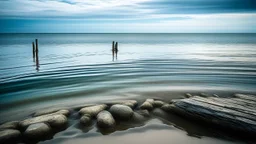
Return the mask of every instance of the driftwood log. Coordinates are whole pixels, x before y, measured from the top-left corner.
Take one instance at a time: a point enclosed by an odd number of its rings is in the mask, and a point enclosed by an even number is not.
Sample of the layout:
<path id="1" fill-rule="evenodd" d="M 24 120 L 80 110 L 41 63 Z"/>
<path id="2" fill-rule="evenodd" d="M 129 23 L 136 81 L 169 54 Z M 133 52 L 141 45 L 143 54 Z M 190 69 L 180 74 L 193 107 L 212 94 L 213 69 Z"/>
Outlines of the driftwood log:
<path id="1" fill-rule="evenodd" d="M 163 106 L 162 108 L 167 111 L 173 112 L 177 114 L 194 120 L 198 120 L 206 123 L 216 125 L 229 130 L 243 132 L 254 135 L 256 134 L 256 96 L 250 95 L 239 94 L 235 94 L 235 96 L 231 98 L 207 97 L 193 96 L 189 98 L 176 100 L 172 100 L 172 104 L 168 104 Z"/>

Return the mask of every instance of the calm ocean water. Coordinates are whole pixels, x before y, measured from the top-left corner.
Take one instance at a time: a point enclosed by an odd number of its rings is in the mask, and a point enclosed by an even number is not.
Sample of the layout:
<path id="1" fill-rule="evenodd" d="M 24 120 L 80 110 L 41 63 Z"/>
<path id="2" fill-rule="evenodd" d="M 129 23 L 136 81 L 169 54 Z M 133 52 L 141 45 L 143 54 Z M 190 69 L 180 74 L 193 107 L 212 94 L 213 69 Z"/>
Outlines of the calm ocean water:
<path id="1" fill-rule="evenodd" d="M 215 92 L 232 92 L 256 93 L 256 34 L 0 34 L 0 113 L 6 111 L 6 109 L 18 109 L 22 111 L 24 107 L 57 105 L 129 97 L 151 96 L 168 95 L 175 91 L 184 92 L 198 91 L 199 92 L 211 91 Z M 38 64 L 33 60 L 31 43 L 35 38 L 39 38 L 39 59 Z M 112 41 L 119 41 L 119 51 L 117 57 L 112 58 Z"/>

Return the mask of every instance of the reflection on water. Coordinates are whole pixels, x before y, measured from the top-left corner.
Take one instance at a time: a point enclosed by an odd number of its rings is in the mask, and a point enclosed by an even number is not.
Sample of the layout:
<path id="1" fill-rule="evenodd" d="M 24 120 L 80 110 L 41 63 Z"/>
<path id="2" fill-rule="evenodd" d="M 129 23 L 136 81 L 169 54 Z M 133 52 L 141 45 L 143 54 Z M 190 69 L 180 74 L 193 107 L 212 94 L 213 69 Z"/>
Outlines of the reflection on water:
<path id="1" fill-rule="evenodd" d="M 39 63 L 39 59 L 38 54 L 37 52 L 36 61 L 36 70 L 39 71 L 39 66 L 40 68 Z"/>
<path id="2" fill-rule="evenodd" d="M 242 92 L 255 93 L 256 77 L 256 34 L 0 34 L 0 113 L 6 111 L 7 107 L 11 107 L 12 109 L 34 105 L 54 105 L 69 103 L 120 98 L 164 95 L 167 97 L 176 97 L 172 92 L 208 91 L 231 92 L 238 91 Z M 40 42 L 40 53 L 34 64 L 31 59 L 31 43 L 36 37 Z M 113 45 L 117 45 L 118 41 L 118 50 L 113 52 Z M 110 52 L 112 40 L 116 40 L 112 44 L 112 53 Z M 36 63 L 36 71 L 34 66 Z"/>
<path id="3" fill-rule="evenodd" d="M 200 125 L 178 118 L 177 120 L 182 120 L 178 123 L 184 123 L 187 127 L 193 131 L 198 132 L 193 134 L 193 136 L 186 136 L 193 133 L 185 128 L 185 131 L 181 130 L 184 127 L 180 127 L 177 129 L 179 125 L 173 124 L 169 124 L 171 123 L 166 124 L 164 119 L 160 120 L 156 118 L 152 117 L 148 122 L 143 125 L 139 126 L 132 127 L 127 130 L 127 125 L 122 125 L 122 126 L 118 125 L 118 130 L 111 134 L 107 136 L 102 136 L 97 127 L 95 123 L 93 126 L 89 127 L 85 130 L 81 131 L 75 127 L 75 124 L 71 125 L 68 129 L 55 135 L 53 140 L 42 142 L 43 144 L 57 143 L 55 144 L 62 143 L 68 144 L 75 143 L 81 144 L 85 142 L 90 143 L 102 143 L 102 142 L 111 144 L 114 143 L 153 143 L 151 144 L 160 143 L 169 144 L 170 142 L 175 144 L 184 143 L 198 144 L 199 143 L 215 144 L 216 143 L 220 144 L 221 143 L 225 144 L 232 143 L 242 143 L 237 140 L 233 140 L 232 138 L 223 136 L 222 133 L 216 133 L 216 130 L 202 128 Z M 202 135 L 195 135 L 199 133 L 205 133 Z M 220 139 L 211 138 L 213 137 L 217 137 Z M 123 126 L 125 128 L 119 128 Z"/>
<path id="4" fill-rule="evenodd" d="M 114 61 L 114 57 L 116 61 L 117 60 L 118 52 L 118 42 L 115 43 L 113 40 L 112 45 L 112 61 Z"/>

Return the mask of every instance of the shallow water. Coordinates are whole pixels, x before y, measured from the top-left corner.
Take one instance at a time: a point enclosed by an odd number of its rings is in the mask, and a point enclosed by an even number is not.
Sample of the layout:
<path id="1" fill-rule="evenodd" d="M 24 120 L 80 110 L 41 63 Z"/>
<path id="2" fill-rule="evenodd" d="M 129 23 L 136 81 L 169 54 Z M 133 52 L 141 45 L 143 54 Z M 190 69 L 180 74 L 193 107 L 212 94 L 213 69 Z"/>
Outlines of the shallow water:
<path id="1" fill-rule="evenodd" d="M 53 107 L 99 102 L 115 99 L 127 99 L 131 98 L 139 100 L 146 97 L 162 97 L 165 99 L 180 98 L 185 92 L 200 93 L 198 92 L 216 93 L 222 97 L 230 96 L 236 92 L 256 94 L 256 34 L 0 34 L 0 122 L 24 118 L 25 116 L 38 109 L 45 107 Z M 32 58 L 32 42 L 35 38 L 39 38 L 39 58 L 38 62 Z M 119 42 L 119 50 L 118 55 L 113 57 L 111 49 L 113 40 Z"/>
<path id="2" fill-rule="evenodd" d="M 255 92 L 256 78 L 256 34 L 0 34 L 0 105 L 5 107 L 9 104 L 26 104 L 38 102 L 38 101 L 47 103 L 56 100 L 60 101 L 71 97 L 74 102 L 77 99 L 121 97 L 128 95 L 136 95 L 135 92 L 166 91 L 184 91 L 197 90 L 201 91 L 208 90 Z M 32 47 L 31 43 L 35 38 L 39 38 L 39 63 L 37 68 L 32 56 Z M 113 40 L 119 41 L 119 50 L 117 58 L 112 59 L 112 54 L 111 49 Z"/>
<path id="3" fill-rule="evenodd" d="M 55 143 L 64 144 L 74 144 L 72 143 L 81 144 L 88 143 L 95 144 L 99 144 L 104 142 L 104 144 L 122 143 L 127 144 L 134 143 L 138 143 L 145 144 L 143 143 L 152 144 L 158 143 L 165 144 L 170 144 L 168 143 L 177 144 L 183 143 L 196 144 L 217 144 L 215 143 L 221 144 L 242 143 L 239 141 L 233 141 L 225 139 L 217 139 L 209 137 L 191 137 L 187 136 L 186 132 L 178 129 L 171 125 L 167 125 L 156 119 L 152 119 L 154 120 L 149 121 L 146 125 L 129 129 L 130 130 L 116 132 L 106 136 L 98 133 L 96 128 L 92 129 L 89 133 L 85 134 L 78 130 L 67 130 L 66 134 L 57 134 L 54 140 L 47 140 L 40 143 L 45 144 Z"/>

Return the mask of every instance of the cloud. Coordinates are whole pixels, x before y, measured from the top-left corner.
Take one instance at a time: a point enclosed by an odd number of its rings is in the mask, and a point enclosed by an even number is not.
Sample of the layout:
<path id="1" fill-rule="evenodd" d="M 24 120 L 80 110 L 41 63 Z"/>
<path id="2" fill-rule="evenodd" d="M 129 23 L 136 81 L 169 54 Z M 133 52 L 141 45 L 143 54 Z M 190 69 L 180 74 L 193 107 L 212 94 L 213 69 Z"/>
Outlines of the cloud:
<path id="1" fill-rule="evenodd" d="M 0 32 L 244 32 L 256 32 L 254 19 L 256 19 L 256 0 L 0 0 L 0 24 L 2 28 Z"/>
<path id="2" fill-rule="evenodd" d="M 112 17 L 113 19 L 121 17 L 148 17 L 152 15 L 165 14 L 165 15 L 180 14 L 194 14 L 217 13 L 237 13 L 242 12 L 246 13 L 251 12 L 255 12 L 256 8 L 256 0 L 9 0 L 5 1 L 1 1 L 0 10 L 0 17 L 34 17 L 57 18 L 99 18 Z"/>
<path id="3" fill-rule="evenodd" d="M 256 1 L 254 0 L 159 0 L 151 1 L 143 3 L 143 7 L 146 8 L 152 8 L 158 11 L 158 13 L 162 13 L 189 14 L 199 14 L 204 13 L 202 14 L 209 13 L 229 13 L 250 12 L 255 12 L 256 10 Z"/>
<path id="4" fill-rule="evenodd" d="M 149 0 L 129 0 L 124 1 L 112 0 L 94 0 L 90 1 L 76 0 L 47 0 L 43 1 L 39 0 L 10 0 L 1 2 L 0 11 L 1 16 L 10 17 L 12 16 L 21 17 L 74 17 L 74 18 L 86 16 L 91 16 L 95 15 L 97 16 L 114 15 L 112 16 L 119 15 L 128 15 L 141 14 L 151 12 L 150 9 L 140 9 L 136 8 L 138 4 Z"/>

